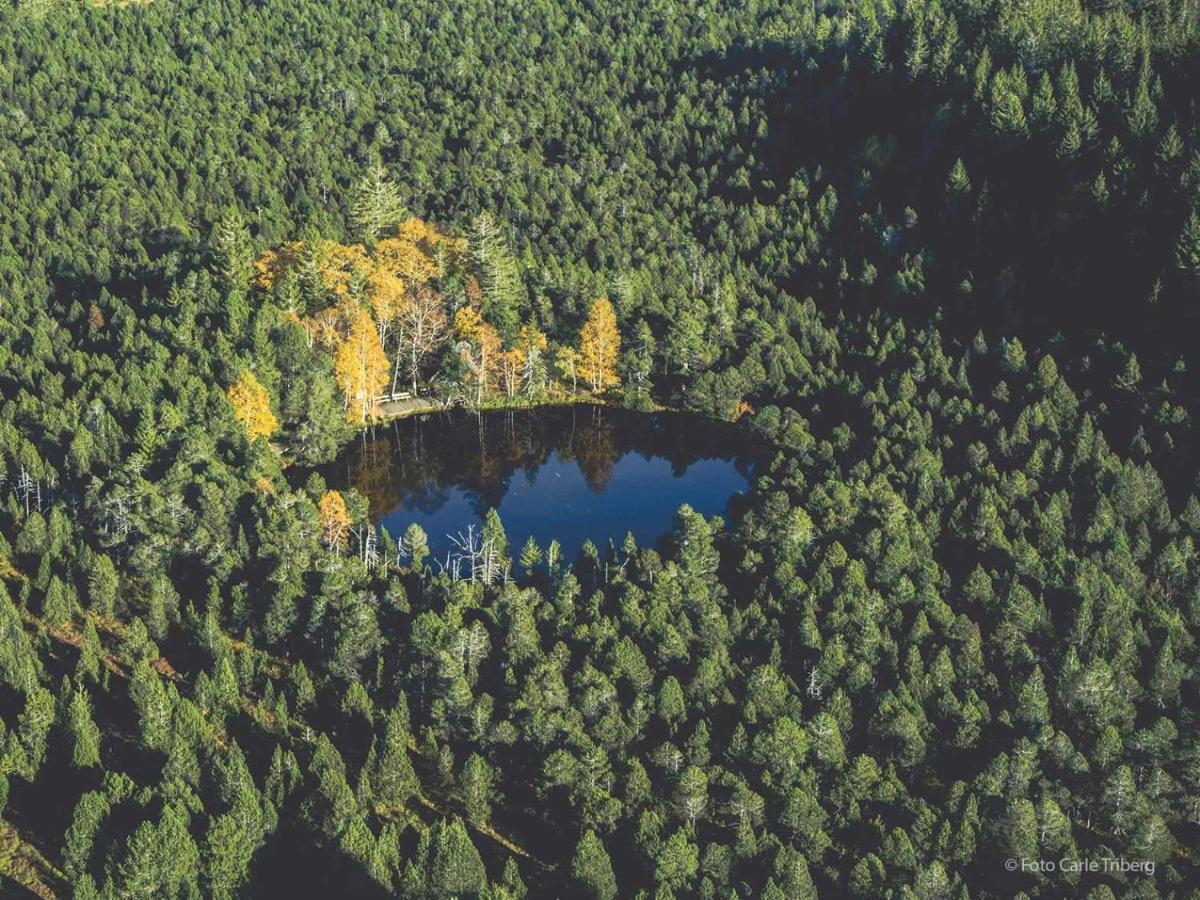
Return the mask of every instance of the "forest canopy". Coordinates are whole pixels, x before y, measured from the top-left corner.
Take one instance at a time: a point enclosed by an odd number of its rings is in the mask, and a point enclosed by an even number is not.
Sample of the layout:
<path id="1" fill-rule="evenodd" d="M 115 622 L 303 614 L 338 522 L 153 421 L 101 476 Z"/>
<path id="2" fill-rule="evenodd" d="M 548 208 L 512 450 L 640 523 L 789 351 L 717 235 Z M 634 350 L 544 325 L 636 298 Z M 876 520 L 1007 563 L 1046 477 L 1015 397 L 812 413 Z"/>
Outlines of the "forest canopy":
<path id="1" fill-rule="evenodd" d="M 1200 896 L 1199 511 L 1191 354 L 1200 286 L 1200 144 L 1195 113 L 1197 20 L 1190 2 L 917 0 L 820 4 L 540 0 L 523 4 L 170 0 L 127 5 L 21 0 L 0 14 L 0 736 L 0 872 L 5 888 L 73 898 L 238 896 L 915 898 Z M 317 468 L 408 402 L 475 409 L 580 402 L 687 411 L 727 422 L 768 451 L 736 516 L 705 517 L 686 505 L 654 545 L 514 546 L 493 508 L 462 566 L 439 565 L 420 526 L 389 533 L 358 489 L 330 484 Z"/>

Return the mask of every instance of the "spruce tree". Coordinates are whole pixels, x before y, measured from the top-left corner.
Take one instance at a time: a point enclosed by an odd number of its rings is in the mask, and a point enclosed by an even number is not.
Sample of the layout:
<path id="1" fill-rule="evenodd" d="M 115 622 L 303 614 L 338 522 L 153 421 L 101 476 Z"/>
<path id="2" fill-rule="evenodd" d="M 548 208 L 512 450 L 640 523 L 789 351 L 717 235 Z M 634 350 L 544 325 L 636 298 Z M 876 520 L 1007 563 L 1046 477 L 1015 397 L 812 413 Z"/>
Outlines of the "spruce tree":
<path id="1" fill-rule="evenodd" d="M 466 827 L 459 818 L 440 820 L 434 827 L 430 841 L 426 871 L 427 889 L 435 896 L 478 897 L 487 887 L 487 876 L 483 861 L 471 840 Z"/>
<path id="2" fill-rule="evenodd" d="M 588 830 L 583 834 L 578 843 L 571 864 L 571 875 L 588 897 L 598 900 L 612 900 L 618 895 L 618 887 L 610 858 L 604 845 L 594 831 Z"/>
<path id="3" fill-rule="evenodd" d="M 100 765 L 99 729 L 92 718 L 92 704 L 87 689 L 81 685 L 76 685 L 70 693 L 67 712 L 67 725 L 72 747 L 72 763 L 77 769 Z"/>
<path id="4" fill-rule="evenodd" d="M 351 220 L 355 228 L 356 236 L 368 245 L 373 244 L 385 230 L 399 223 L 405 215 L 404 205 L 401 199 L 397 185 L 387 177 L 382 165 L 375 164 L 355 183 L 350 205 Z"/>

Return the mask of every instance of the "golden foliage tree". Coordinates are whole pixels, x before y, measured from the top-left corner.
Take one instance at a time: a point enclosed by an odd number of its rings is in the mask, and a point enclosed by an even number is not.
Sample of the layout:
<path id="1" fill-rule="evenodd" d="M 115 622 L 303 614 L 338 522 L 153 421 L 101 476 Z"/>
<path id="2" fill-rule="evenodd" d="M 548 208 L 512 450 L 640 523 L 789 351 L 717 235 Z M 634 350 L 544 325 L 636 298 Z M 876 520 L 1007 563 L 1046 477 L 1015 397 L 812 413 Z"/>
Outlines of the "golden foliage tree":
<path id="1" fill-rule="evenodd" d="M 407 241 L 398 236 L 383 239 L 375 246 L 374 259 L 378 266 L 413 284 L 427 283 L 438 274 L 436 263 L 430 254 L 418 244 Z"/>
<path id="2" fill-rule="evenodd" d="M 327 491 L 318 503 L 320 525 L 323 539 L 328 549 L 342 551 L 345 547 L 351 523 L 349 512 L 344 499 L 339 491 Z"/>
<path id="3" fill-rule="evenodd" d="M 462 308 L 455 314 L 454 329 L 459 341 L 458 347 L 460 354 L 470 370 L 472 378 L 477 388 L 477 402 L 481 402 L 485 393 L 490 387 L 501 362 L 501 341 L 495 329 L 484 320 L 476 310 L 468 306 Z"/>
<path id="4" fill-rule="evenodd" d="M 519 391 L 527 358 L 526 351 L 518 345 L 504 351 L 501 355 L 500 370 L 503 388 L 506 396 L 510 398 L 514 397 Z"/>
<path id="5" fill-rule="evenodd" d="M 285 272 L 299 265 L 304 253 L 304 242 L 288 242 L 277 248 L 265 250 L 255 263 L 255 285 L 268 291 Z"/>
<path id="6" fill-rule="evenodd" d="M 349 417 L 364 423 L 376 399 L 386 385 L 389 373 L 389 363 L 380 343 L 379 335 L 368 311 L 360 309 L 351 322 L 348 333 L 337 348 L 334 357 L 335 375 L 344 396 Z"/>
<path id="7" fill-rule="evenodd" d="M 432 256 L 435 247 L 440 244 L 450 244 L 460 248 L 466 244 L 461 238 L 454 238 L 440 232 L 419 217 L 410 217 L 397 227 L 396 237 L 401 240 L 419 246 L 428 254 Z"/>
<path id="8" fill-rule="evenodd" d="M 613 308 L 608 299 L 599 297 L 592 305 L 582 330 L 579 354 L 582 371 L 593 391 L 599 392 L 619 384 L 617 370 L 620 348 L 620 337 Z"/>
<path id="9" fill-rule="evenodd" d="M 398 227 L 395 235 L 379 241 L 376 246 L 373 257 L 377 264 L 393 272 L 412 285 L 424 283 L 436 277 L 443 277 L 448 266 L 461 260 L 466 251 L 466 241 L 439 232 L 419 218 L 413 217 L 404 222 Z"/>
<path id="10" fill-rule="evenodd" d="M 346 245 L 326 240 L 319 240 L 311 245 L 301 241 L 287 243 L 276 249 L 264 252 L 254 264 L 256 286 L 268 290 L 289 270 L 300 270 L 307 258 L 311 260 L 321 285 L 341 301 L 349 295 L 351 283 L 356 279 L 367 280 L 372 270 L 372 264 L 362 244 Z"/>
<path id="11" fill-rule="evenodd" d="M 249 369 L 243 369 L 235 381 L 228 386 L 226 394 L 233 411 L 235 419 L 242 425 L 250 439 L 254 440 L 260 437 L 268 438 L 278 429 L 278 421 L 271 408 L 270 399 L 266 390 Z"/>
<path id="12" fill-rule="evenodd" d="M 415 216 L 399 224 L 392 235 L 379 238 L 369 249 L 360 244 L 345 245 L 322 239 L 289 243 L 264 253 L 255 263 L 257 288 L 269 291 L 289 272 L 305 285 L 315 286 L 316 293 L 308 295 L 307 309 L 329 303 L 307 316 L 297 303 L 288 307 L 287 316 L 305 332 L 309 347 L 331 352 L 350 420 L 365 421 L 376 396 L 382 393 L 390 374 L 394 385 L 405 367 L 415 393 L 422 364 L 442 344 L 449 327 L 444 304 L 432 283 L 465 263 L 467 247 L 466 241 L 444 234 Z M 493 330 L 480 322 L 470 328 L 471 366 L 483 394 L 500 368 L 500 344 L 492 345 Z M 369 323 L 377 334 L 372 342 L 363 323 Z M 394 367 L 388 359 L 388 353 L 395 356 Z"/>
<path id="13" fill-rule="evenodd" d="M 381 342 L 386 348 L 391 330 L 407 301 L 404 281 L 397 275 L 376 265 L 367 278 L 368 298 L 380 337 Z"/>
<path id="14" fill-rule="evenodd" d="M 334 242 L 325 242 L 318 260 L 318 274 L 323 285 L 341 301 L 349 297 L 351 284 L 357 279 L 365 281 L 371 270 L 371 263 L 362 244 L 344 245 Z"/>

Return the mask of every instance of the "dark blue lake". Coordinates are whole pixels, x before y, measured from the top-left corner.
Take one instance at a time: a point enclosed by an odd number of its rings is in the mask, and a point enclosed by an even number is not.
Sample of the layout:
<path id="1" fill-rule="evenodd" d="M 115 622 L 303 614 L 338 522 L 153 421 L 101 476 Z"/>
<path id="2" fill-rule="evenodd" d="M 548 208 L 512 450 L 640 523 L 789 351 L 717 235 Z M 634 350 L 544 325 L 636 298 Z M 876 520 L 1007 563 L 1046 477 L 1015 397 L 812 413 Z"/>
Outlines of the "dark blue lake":
<path id="1" fill-rule="evenodd" d="M 643 546 L 670 531 L 676 510 L 685 503 L 706 515 L 730 515 L 751 479 L 756 457 L 750 436 L 744 429 L 681 413 L 641 413 L 604 407 L 581 405 L 479 413 L 460 410 L 397 421 L 350 445 L 326 475 L 332 486 L 353 487 L 369 499 L 372 518 L 397 537 L 414 521 L 426 531 L 434 558 L 445 556 L 452 536 L 480 523 L 490 507 L 501 516 L 514 558 L 531 535 L 543 549 L 557 538 L 566 559 L 572 561 L 588 539 L 603 551 L 610 541 L 619 546 L 629 532 Z"/>

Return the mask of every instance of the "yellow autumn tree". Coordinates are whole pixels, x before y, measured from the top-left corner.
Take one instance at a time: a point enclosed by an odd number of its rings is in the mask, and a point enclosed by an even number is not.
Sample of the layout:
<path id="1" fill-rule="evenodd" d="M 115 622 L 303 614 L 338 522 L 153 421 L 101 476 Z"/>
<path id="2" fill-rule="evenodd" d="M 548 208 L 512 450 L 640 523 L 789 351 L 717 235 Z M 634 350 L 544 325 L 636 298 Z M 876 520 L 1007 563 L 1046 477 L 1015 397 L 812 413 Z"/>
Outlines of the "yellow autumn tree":
<path id="1" fill-rule="evenodd" d="M 381 322 L 390 322 L 395 319 L 405 301 L 406 290 L 404 281 L 397 275 L 381 267 L 375 266 L 367 279 L 368 297 L 372 310 L 377 320 Z"/>
<path id="2" fill-rule="evenodd" d="M 372 270 L 371 262 L 364 247 L 360 244 L 346 245 L 324 239 L 311 243 L 300 241 L 287 243 L 278 248 L 264 252 L 255 263 L 255 284 L 262 289 L 270 289 L 286 271 L 302 267 L 308 259 L 315 268 L 315 273 L 323 286 L 340 300 L 344 299 L 349 295 L 350 285 L 356 279 L 366 280 Z"/>
<path id="3" fill-rule="evenodd" d="M 458 309 L 454 319 L 454 330 L 459 342 L 459 352 L 471 372 L 472 380 L 477 388 L 477 402 L 481 402 L 501 364 L 501 341 L 495 329 L 483 319 L 475 309 L 468 306 Z"/>
<path id="4" fill-rule="evenodd" d="M 278 421 L 271 408 L 269 395 L 263 386 L 249 369 L 243 369 L 235 381 L 228 386 L 226 396 L 233 410 L 235 419 L 241 424 L 252 441 L 260 437 L 269 438 L 278 428 Z"/>
<path id="5" fill-rule="evenodd" d="M 579 360 L 583 376 L 588 380 L 594 393 L 619 385 L 617 370 L 620 348 L 620 337 L 613 308 L 608 299 L 599 297 L 592 305 L 581 333 Z"/>
<path id="6" fill-rule="evenodd" d="M 506 396 L 512 399 L 518 392 L 522 382 L 522 377 L 527 359 L 525 349 L 518 345 L 504 351 L 500 358 L 500 371 L 503 388 Z"/>
<path id="7" fill-rule="evenodd" d="M 255 283 L 258 287 L 269 290 L 285 272 L 299 265 L 304 253 L 305 246 L 303 242 L 289 242 L 275 249 L 267 249 L 255 263 Z"/>
<path id="8" fill-rule="evenodd" d="M 421 246 L 398 237 L 390 237 L 382 240 L 376 245 L 373 258 L 378 266 L 413 284 L 426 283 L 437 275 L 437 267 L 432 257 Z"/>
<path id="9" fill-rule="evenodd" d="M 466 241 L 442 233 L 422 220 L 414 217 L 399 225 L 394 235 L 379 240 L 375 245 L 372 258 L 374 262 L 401 277 L 410 285 L 424 284 L 435 277 L 444 277 L 446 267 L 460 262 L 466 251 Z"/>
<path id="10" fill-rule="evenodd" d="M 422 247 L 426 252 L 430 252 L 434 246 L 448 238 L 419 217 L 410 217 L 398 226 L 396 232 L 396 237 L 401 240 Z"/>
<path id="11" fill-rule="evenodd" d="M 337 491 L 328 491 L 322 497 L 318 505 L 320 525 L 324 542 L 328 549 L 341 551 L 345 546 L 351 523 L 349 512 L 342 495 Z"/>
<path id="12" fill-rule="evenodd" d="M 337 306 L 329 306 L 302 320 L 301 324 L 308 335 L 310 347 L 315 344 L 327 350 L 335 349 L 344 337 L 345 324 L 342 312 Z"/>
<path id="13" fill-rule="evenodd" d="M 374 259 L 378 265 L 413 283 L 425 283 L 438 274 L 434 257 L 434 248 L 438 240 L 439 234 L 419 219 L 409 219 L 398 228 L 396 234 L 379 241 L 374 250 Z"/>
<path id="14" fill-rule="evenodd" d="M 350 296 L 350 286 L 356 279 L 364 282 L 372 269 L 363 245 L 345 245 L 330 241 L 326 241 L 318 258 L 318 274 L 323 285 L 342 302 Z"/>
<path id="15" fill-rule="evenodd" d="M 336 349 L 334 357 L 335 375 L 346 402 L 348 416 L 352 421 L 365 422 L 377 396 L 381 394 L 389 376 L 389 363 L 380 343 L 379 335 L 368 311 L 360 309 L 351 321 L 348 332 Z"/>
<path id="16" fill-rule="evenodd" d="M 394 325 L 407 303 L 405 283 L 401 278 L 381 267 L 374 266 L 367 280 L 367 298 L 383 348 L 387 351 Z"/>

